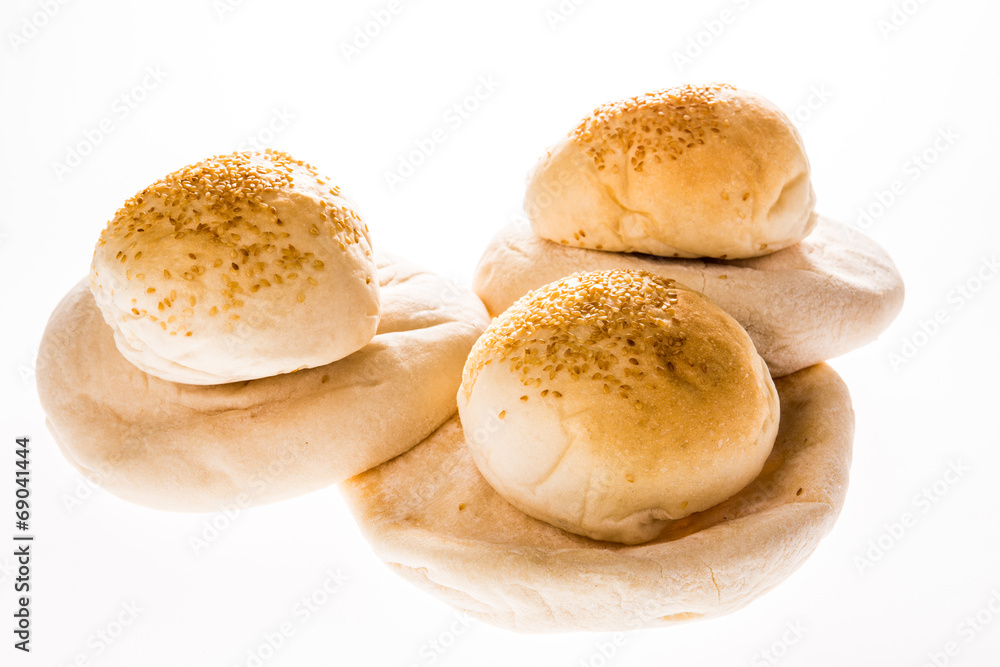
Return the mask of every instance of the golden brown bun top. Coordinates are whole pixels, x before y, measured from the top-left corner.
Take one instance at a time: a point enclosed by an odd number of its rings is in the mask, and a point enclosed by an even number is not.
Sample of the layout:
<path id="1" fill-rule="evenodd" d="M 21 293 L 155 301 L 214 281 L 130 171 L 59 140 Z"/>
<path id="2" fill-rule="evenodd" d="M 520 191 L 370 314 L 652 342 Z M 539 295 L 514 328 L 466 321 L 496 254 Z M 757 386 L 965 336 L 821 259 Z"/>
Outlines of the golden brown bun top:
<path id="1" fill-rule="evenodd" d="M 362 347 L 374 334 L 378 316 L 378 287 L 367 227 L 351 201 L 311 166 L 284 153 L 270 150 L 216 156 L 174 171 L 129 199 L 103 230 L 94 253 L 90 285 L 108 323 L 116 329 L 118 348 L 137 366 L 166 380 L 204 384 L 263 377 L 329 363 Z"/>
<path id="2" fill-rule="evenodd" d="M 611 270 L 600 272 L 575 274 L 528 293 L 498 317 L 474 347 L 467 362 L 463 388 L 467 393 L 471 392 L 479 372 L 487 363 L 508 364 L 521 376 L 541 379 L 540 388 L 553 381 L 575 376 L 581 381 L 613 385 L 617 396 L 628 398 L 629 384 L 638 375 L 639 357 L 652 360 L 652 370 L 657 373 L 667 373 L 667 361 L 684 359 L 690 367 L 700 371 L 705 361 L 717 362 L 720 350 L 746 348 L 746 341 L 740 340 L 731 345 L 706 347 L 707 341 L 733 333 L 745 336 L 745 332 L 719 310 L 719 322 L 703 316 L 700 310 L 706 308 L 718 311 L 707 299 L 672 280 L 640 270 Z M 675 311 L 682 298 L 686 317 L 682 324 Z M 693 322 L 699 327 L 699 335 L 689 338 L 686 329 Z M 675 363 L 670 371 L 678 370 Z"/>
<path id="3" fill-rule="evenodd" d="M 647 93 L 624 100 L 602 104 L 587 117 L 583 119 L 571 134 L 576 141 L 591 146 L 588 152 L 599 167 L 605 163 L 604 156 L 622 149 L 627 150 L 637 144 L 643 147 L 629 165 L 635 172 L 643 172 L 646 159 L 676 159 L 687 150 L 704 144 L 706 138 L 715 133 L 719 139 L 726 139 L 730 122 L 719 113 L 737 95 L 737 89 L 729 84 L 714 83 L 706 86 L 685 85 Z"/>
<path id="4" fill-rule="evenodd" d="M 743 258 L 764 255 L 794 244 L 806 236 L 816 223 L 812 213 L 816 200 L 810 183 L 810 169 L 801 138 L 788 117 L 764 97 L 724 84 L 688 85 L 653 92 L 598 107 L 543 157 L 529 179 L 525 207 L 537 233 L 548 240 L 591 249 L 645 253 L 671 257 Z"/>
<path id="5" fill-rule="evenodd" d="M 750 338 L 737 322 L 701 294 L 669 280 L 643 271 L 617 270 L 571 276 L 531 292 L 498 317 L 475 345 L 466 364 L 458 405 L 471 453 L 486 480 L 511 503 L 532 516 L 572 532 L 600 539 L 634 544 L 654 538 L 666 522 L 707 508 L 734 494 L 757 475 L 773 444 L 779 411 L 773 383 Z"/>

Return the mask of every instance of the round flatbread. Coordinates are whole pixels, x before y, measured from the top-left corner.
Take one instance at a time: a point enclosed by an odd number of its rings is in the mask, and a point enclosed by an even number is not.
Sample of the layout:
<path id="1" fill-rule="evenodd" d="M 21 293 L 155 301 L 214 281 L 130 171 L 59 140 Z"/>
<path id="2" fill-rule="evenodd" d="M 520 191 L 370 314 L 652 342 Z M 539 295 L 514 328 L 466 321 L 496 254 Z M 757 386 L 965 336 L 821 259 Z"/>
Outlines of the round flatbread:
<path id="1" fill-rule="evenodd" d="M 212 385 L 179 384 L 148 375 L 126 360 L 116 347 L 112 329 L 105 323 L 85 280 L 76 286 L 55 309 L 42 340 L 37 365 L 38 392 L 52 432 L 68 460 L 109 491 L 129 501 L 164 510 L 211 511 L 235 502 L 242 507 L 280 500 L 327 486 L 393 458 L 423 440 L 452 414 L 467 354 L 488 323 L 488 316 L 476 295 L 394 257 L 378 257 L 382 302 L 378 333 L 362 350 L 327 365 L 255 380 Z"/>
<path id="2" fill-rule="evenodd" d="M 472 616 L 499 626 L 528 632 L 625 630 L 716 616 L 739 609 L 779 583 L 797 569 L 831 529 L 843 505 L 848 480 L 855 420 L 847 387 L 829 366 L 821 364 L 775 381 L 781 403 L 781 424 L 775 445 L 760 475 L 738 494 L 710 509 L 670 523 L 655 541 L 633 546 L 597 541 L 560 530 L 516 510 L 485 481 L 471 459 L 458 418 L 452 418 L 424 442 L 395 459 L 345 482 L 341 489 L 377 555 L 403 577 Z"/>
<path id="3" fill-rule="evenodd" d="M 495 236 L 481 258 L 472 286 L 495 317 L 526 293 L 574 273 L 616 269 L 641 269 L 669 278 L 701 292 L 736 319 L 745 328 L 774 376 L 782 376 L 835 357 L 869 343 L 892 322 L 902 307 L 904 292 L 903 280 L 890 257 L 878 244 L 851 227 L 821 217 L 814 231 L 800 243 L 769 255 L 743 260 L 713 260 L 681 259 L 576 248 L 541 239 L 526 225 L 508 225 Z"/>

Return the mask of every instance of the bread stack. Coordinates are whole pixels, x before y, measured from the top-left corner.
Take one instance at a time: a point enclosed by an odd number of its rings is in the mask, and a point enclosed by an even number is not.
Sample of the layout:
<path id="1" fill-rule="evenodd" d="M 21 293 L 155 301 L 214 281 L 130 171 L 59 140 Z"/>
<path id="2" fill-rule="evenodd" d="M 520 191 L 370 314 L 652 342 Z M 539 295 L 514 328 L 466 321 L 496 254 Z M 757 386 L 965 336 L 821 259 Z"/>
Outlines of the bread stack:
<path id="1" fill-rule="evenodd" d="M 372 247 L 368 226 L 352 201 L 312 167 L 277 151 L 212 157 L 168 175 L 125 203 L 97 241 L 90 276 L 68 294 L 50 318 L 37 363 L 38 390 L 52 431 L 70 462 L 125 499 L 162 509 L 200 511 L 279 500 L 337 482 L 377 554 L 406 578 L 473 616 L 504 627 L 531 632 L 632 629 L 716 616 L 739 609 L 789 576 L 829 533 L 845 501 L 855 420 L 847 388 L 823 361 L 872 340 L 901 308 L 904 286 L 890 258 L 873 241 L 817 214 L 803 142 L 788 118 L 765 98 L 725 85 L 668 89 L 599 107 L 545 154 L 529 178 L 525 206 L 532 226 L 501 229 L 478 264 L 473 295 Z"/>
<path id="2" fill-rule="evenodd" d="M 425 438 L 455 411 L 454 400 L 466 355 L 488 321 L 476 296 L 389 254 L 373 252 L 368 226 L 354 203 L 335 184 L 307 164 L 278 151 L 217 156 L 173 172 L 128 200 L 99 236 L 89 276 L 68 294 L 52 315 L 41 344 L 37 366 L 38 391 L 52 431 L 68 459 L 110 491 L 130 501 L 161 509 L 211 512 L 236 501 L 242 507 L 282 499 L 327 486 L 392 458 Z"/>
<path id="3" fill-rule="evenodd" d="M 872 339 L 897 315 L 903 297 L 903 284 L 889 257 L 874 242 L 815 213 L 809 166 L 801 139 L 787 117 L 765 99 L 726 85 L 674 88 L 599 107 L 545 154 L 529 178 L 525 205 L 532 228 L 509 227 L 498 234 L 481 259 L 473 287 L 496 318 L 466 360 L 455 417 L 416 448 L 345 483 L 344 492 L 376 552 L 401 575 L 472 615 L 500 626 L 526 631 L 611 630 L 655 626 L 724 614 L 740 608 L 791 575 L 832 528 L 846 494 L 854 423 L 849 393 L 837 374 L 822 362 Z"/>
<path id="4" fill-rule="evenodd" d="M 903 301 L 903 283 L 888 253 L 857 230 L 816 214 L 809 165 L 801 139 L 788 117 L 763 97 L 724 84 L 670 89 L 599 107 L 544 155 L 530 176 L 524 206 L 532 225 L 511 225 L 501 230 L 485 250 L 472 284 L 494 317 L 527 292 L 575 272 L 630 268 L 665 275 L 702 292 L 745 327 L 774 376 L 781 376 L 837 356 L 872 341 L 897 316 Z"/>

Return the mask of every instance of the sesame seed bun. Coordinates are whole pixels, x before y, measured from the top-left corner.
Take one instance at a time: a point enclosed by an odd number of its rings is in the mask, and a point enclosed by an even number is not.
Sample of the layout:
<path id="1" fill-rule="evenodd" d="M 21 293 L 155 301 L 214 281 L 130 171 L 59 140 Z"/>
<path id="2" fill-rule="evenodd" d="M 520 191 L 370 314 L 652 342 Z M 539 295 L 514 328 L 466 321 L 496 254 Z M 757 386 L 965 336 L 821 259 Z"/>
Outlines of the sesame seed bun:
<path id="1" fill-rule="evenodd" d="M 738 610 L 789 577 L 802 564 L 831 529 L 843 505 L 848 482 L 854 421 L 849 394 L 841 379 L 825 364 L 774 381 L 781 401 L 781 425 L 771 454 L 759 476 L 738 494 L 709 509 L 669 523 L 655 541 L 630 547 L 571 534 L 531 517 L 511 505 L 483 478 L 472 458 L 459 419 L 453 418 L 411 451 L 344 483 L 340 488 L 376 554 L 408 581 L 476 618 L 505 628 L 528 632 L 629 630 L 713 617 Z"/>
<path id="2" fill-rule="evenodd" d="M 215 384 L 260 378 L 325 365 L 362 348 L 375 334 L 379 318 L 378 280 L 367 227 L 353 203 L 314 168 L 279 151 L 238 153 L 213 157 L 169 174 L 128 200 L 103 230 L 94 253 L 89 285 L 107 323 L 114 329 L 116 345 L 124 357 L 144 371 L 161 379 L 192 384 Z"/>
<path id="3" fill-rule="evenodd" d="M 51 316 L 39 350 L 36 373 L 38 392 L 49 428 L 69 462 L 107 490 L 131 502 L 169 511 L 214 511 L 235 504 L 241 508 L 299 495 L 327 486 L 390 459 L 418 443 L 451 415 L 468 351 L 488 324 L 488 317 L 476 295 L 398 259 L 379 254 L 378 268 L 383 303 L 378 333 L 364 348 L 345 358 L 320 367 L 245 382 L 203 386 L 169 382 L 141 371 L 119 352 L 111 328 L 107 326 L 84 280 L 66 296 Z"/>
<path id="4" fill-rule="evenodd" d="M 540 238 L 526 225 L 509 225 L 496 235 L 481 257 L 472 286 L 495 317 L 524 294 L 573 273 L 615 269 L 641 269 L 692 286 L 736 319 L 746 330 L 774 377 L 785 375 L 839 355 L 873 341 L 894 319 L 903 305 L 904 283 L 891 258 L 877 243 L 851 227 L 820 217 L 818 227 L 806 239 L 787 249 L 762 257 L 742 260 L 708 261 L 654 257 L 649 255 L 595 251 L 561 245 Z"/>
<path id="5" fill-rule="evenodd" d="M 806 237 L 816 222 L 809 164 L 800 136 L 788 117 L 764 97 L 723 84 L 670 88 L 598 107 L 540 160 L 529 178 L 524 206 L 538 235 L 548 240 L 577 247 L 681 257 L 747 258 L 767 254 L 792 245 Z"/>
<path id="6" fill-rule="evenodd" d="M 510 503 L 527 514 L 568 531 L 596 539 L 635 544 L 654 539 L 668 523 L 713 506 L 738 492 L 758 475 L 771 450 L 778 427 L 778 398 L 768 371 L 741 325 L 702 295 L 670 280 L 639 271 L 620 270 L 574 275 L 529 293 L 497 318 L 474 347 L 465 366 L 458 406 L 471 454 L 484 478 Z"/>

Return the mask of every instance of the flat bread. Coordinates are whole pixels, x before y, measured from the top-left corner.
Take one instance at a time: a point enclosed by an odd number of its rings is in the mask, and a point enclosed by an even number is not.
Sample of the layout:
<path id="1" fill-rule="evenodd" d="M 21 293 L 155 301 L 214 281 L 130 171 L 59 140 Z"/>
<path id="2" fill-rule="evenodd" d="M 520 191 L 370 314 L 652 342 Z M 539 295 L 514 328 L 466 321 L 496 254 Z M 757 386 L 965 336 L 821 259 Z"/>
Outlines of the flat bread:
<path id="1" fill-rule="evenodd" d="M 714 260 L 682 259 L 585 249 L 558 244 L 538 237 L 528 225 L 509 224 L 494 237 L 480 260 L 472 286 L 494 317 L 528 292 L 574 273 L 614 269 L 642 269 L 674 280 L 702 293 L 732 316 L 745 328 L 774 376 L 782 376 L 835 357 L 871 342 L 891 323 L 902 307 L 904 292 L 903 280 L 888 254 L 879 245 L 850 226 L 821 217 L 814 231 L 800 243 L 769 255 L 743 260 Z"/>
<path id="2" fill-rule="evenodd" d="M 759 477 L 739 493 L 715 507 L 670 523 L 655 541 L 633 546 L 597 541 L 564 531 L 530 517 L 510 505 L 483 479 L 469 454 L 458 417 L 453 417 L 421 444 L 401 456 L 345 482 L 340 488 L 376 554 L 406 579 L 474 617 L 502 627 L 527 632 L 628 630 L 716 616 L 737 610 L 790 576 L 809 556 L 832 527 L 842 507 L 848 483 L 855 417 L 846 385 L 828 365 L 821 364 L 775 381 L 781 403 L 781 424 L 775 445 Z"/>
<path id="3" fill-rule="evenodd" d="M 109 491 L 129 501 L 160 509 L 187 511 L 213 511 L 234 502 L 244 507 L 296 496 L 336 483 L 394 457 L 423 440 L 452 414 L 467 354 L 488 323 L 488 316 L 476 295 L 399 259 L 382 255 L 377 258 L 383 300 L 377 335 L 361 350 L 327 365 L 255 380 L 213 385 L 178 384 L 149 375 L 126 360 L 116 348 L 113 331 L 104 320 L 84 280 L 65 297 L 51 317 L 40 348 L 36 374 L 39 395 L 52 432 L 68 460 Z"/>

